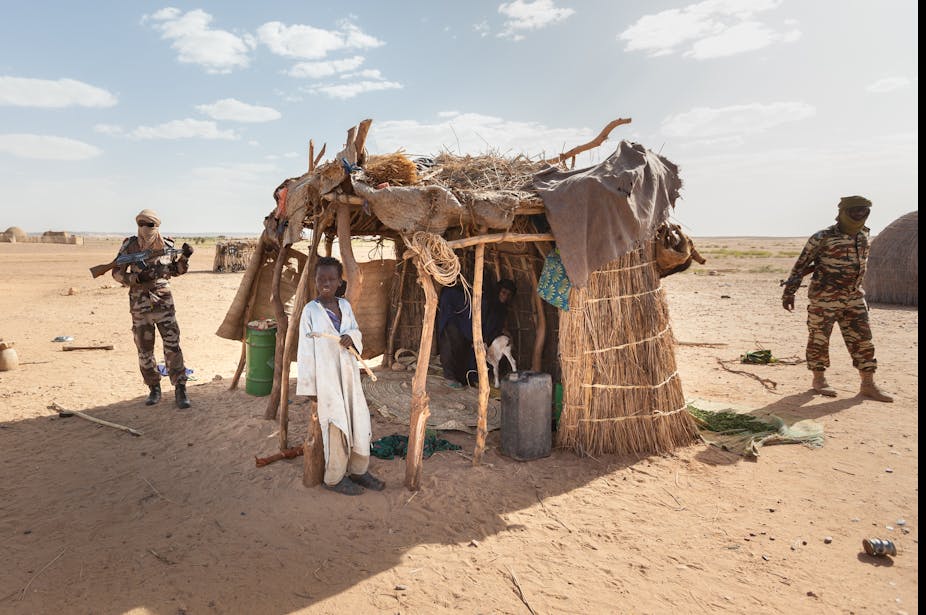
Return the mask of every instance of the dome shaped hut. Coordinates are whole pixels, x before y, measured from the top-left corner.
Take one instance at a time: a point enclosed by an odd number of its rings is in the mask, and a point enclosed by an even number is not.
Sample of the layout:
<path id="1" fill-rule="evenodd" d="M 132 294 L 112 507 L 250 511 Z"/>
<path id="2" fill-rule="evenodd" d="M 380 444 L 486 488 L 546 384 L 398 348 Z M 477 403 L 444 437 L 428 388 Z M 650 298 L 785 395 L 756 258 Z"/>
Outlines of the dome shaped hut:
<path id="1" fill-rule="evenodd" d="M 918 306 L 918 212 L 914 211 L 900 217 L 890 224 L 872 240 L 867 270 L 864 285 L 868 302 Z"/>
<path id="2" fill-rule="evenodd" d="M 28 241 L 28 234 L 20 228 L 13 226 L 15 227 L 10 227 L 4 232 L 0 236 L 4 241 L 11 242 L 21 242 Z"/>

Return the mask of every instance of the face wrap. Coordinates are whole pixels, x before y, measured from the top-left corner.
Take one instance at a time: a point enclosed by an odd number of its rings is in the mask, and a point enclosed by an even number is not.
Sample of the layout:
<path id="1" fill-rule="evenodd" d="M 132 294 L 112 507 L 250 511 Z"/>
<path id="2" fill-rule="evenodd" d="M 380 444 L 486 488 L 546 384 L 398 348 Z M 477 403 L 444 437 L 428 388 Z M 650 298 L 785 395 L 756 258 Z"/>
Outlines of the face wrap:
<path id="1" fill-rule="evenodd" d="M 155 250 L 163 249 L 165 244 L 159 230 L 160 223 L 160 219 L 154 210 L 144 209 L 136 217 L 136 223 L 139 224 L 137 237 L 138 237 L 140 247 L 144 250 L 150 249 Z M 155 227 L 141 226 L 142 222 L 147 223 L 154 223 Z"/>
<path id="2" fill-rule="evenodd" d="M 848 210 L 857 207 L 871 207 L 871 201 L 861 196 L 851 196 L 841 198 L 838 206 L 839 212 L 836 220 L 841 231 L 849 235 L 854 235 L 861 231 L 864 226 L 868 216 L 859 220 L 855 220 L 848 215 Z"/>

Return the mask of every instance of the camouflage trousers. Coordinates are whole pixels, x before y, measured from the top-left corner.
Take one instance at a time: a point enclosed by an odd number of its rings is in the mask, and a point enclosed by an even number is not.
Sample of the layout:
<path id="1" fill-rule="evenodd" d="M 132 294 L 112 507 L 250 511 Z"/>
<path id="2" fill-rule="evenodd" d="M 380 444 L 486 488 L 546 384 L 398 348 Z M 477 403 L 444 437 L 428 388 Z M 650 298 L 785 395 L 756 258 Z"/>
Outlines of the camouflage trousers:
<path id="1" fill-rule="evenodd" d="M 142 306 L 135 301 L 131 301 L 132 329 L 135 343 L 138 353 L 139 368 L 145 383 L 149 386 L 159 385 L 161 377 L 154 352 L 155 340 L 155 328 L 159 331 L 163 345 L 165 364 L 170 381 L 174 385 L 187 383 L 187 376 L 182 351 L 179 344 L 180 334 L 172 298 L 160 305 L 147 302 Z"/>
<path id="2" fill-rule="evenodd" d="M 868 308 L 863 297 L 844 300 L 821 300 L 811 301 L 807 308 L 808 314 L 807 324 L 809 333 L 806 351 L 807 368 L 813 371 L 822 371 L 830 366 L 829 344 L 834 325 L 838 323 L 845 343 L 852 359 L 853 366 L 860 371 L 875 372 L 877 364 L 870 326 Z"/>

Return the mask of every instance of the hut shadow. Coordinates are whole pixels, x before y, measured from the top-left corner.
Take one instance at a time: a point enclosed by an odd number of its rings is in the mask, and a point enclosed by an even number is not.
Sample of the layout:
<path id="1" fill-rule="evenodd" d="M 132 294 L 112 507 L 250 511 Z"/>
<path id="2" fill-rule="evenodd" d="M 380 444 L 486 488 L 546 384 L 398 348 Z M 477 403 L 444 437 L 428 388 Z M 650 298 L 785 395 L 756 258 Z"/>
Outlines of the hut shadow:
<path id="1" fill-rule="evenodd" d="M 361 583 L 373 584 L 378 602 L 367 610 L 403 610 L 397 584 L 414 588 L 417 563 L 409 552 L 431 544 L 464 547 L 494 535 L 525 530 L 523 515 L 545 519 L 545 527 L 571 532 L 567 521 L 543 500 L 566 493 L 640 460 L 610 457 L 583 460 L 564 450 L 532 462 L 516 462 L 497 454 L 498 433 L 490 433 L 483 466 L 473 468 L 470 457 L 475 438 L 459 432 L 441 432 L 464 450 L 438 452 L 424 461 L 422 490 L 414 494 L 403 488 L 404 460 L 373 460 L 371 469 L 387 481 L 387 490 L 353 498 L 302 485 L 302 459 L 284 460 L 257 469 L 254 459 L 277 451 L 276 424 L 262 419 L 267 398 L 254 398 L 222 381 L 190 385 L 193 409 L 181 412 L 174 407 L 169 384 L 159 406 L 146 407 L 141 396 L 105 406 L 77 409 L 95 417 L 138 429 L 141 437 L 72 417 L 49 416 L 0 424 L 0 483 L 3 495 L 4 573 L 0 579 L 0 611 L 15 603 L 22 588 L 31 585 L 20 607 L 26 612 L 80 611 L 85 612 L 127 612 L 143 606 L 150 613 L 205 612 L 289 613 L 334 596 Z M 299 400 L 291 406 L 291 445 L 301 442 L 307 420 Z M 374 438 L 407 431 L 407 427 L 374 421 Z M 34 573 L 63 552 L 43 574 L 31 581 Z M 28 458 L 29 471 L 24 473 L 22 460 Z M 116 585 L 124 590 L 98 591 Z"/>

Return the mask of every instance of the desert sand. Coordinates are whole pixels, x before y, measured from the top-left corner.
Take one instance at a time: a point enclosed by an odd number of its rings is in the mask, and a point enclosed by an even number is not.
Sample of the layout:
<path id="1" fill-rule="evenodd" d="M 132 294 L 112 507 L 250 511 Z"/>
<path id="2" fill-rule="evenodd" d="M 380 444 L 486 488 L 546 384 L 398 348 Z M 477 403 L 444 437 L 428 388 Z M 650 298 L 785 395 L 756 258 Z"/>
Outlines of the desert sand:
<path id="1" fill-rule="evenodd" d="M 794 314 L 780 308 L 780 286 L 804 239 L 695 238 L 708 263 L 664 279 L 686 397 L 820 421 L 825 431 L 824 447 L 768 446 L 752 461 L 699 442 L 666 456 L 581 458 L 565 450 L 533 462 L 516 462 L 498 454 L 499 432 L 490 433 L 484 466 L 471 467 L 473 436 L 451 431 L 442 436 L 463 446 L 462 452 L 441 452 L 425 461 L 422 490 L 414 494 L 403 488 L 404 461 L 373 459 L 372 470 L 387 480 L 387 491 L 350 498 L 301 484 L 302 458 L 256 468 L 253 457 L 274 453 L 276 425 L 262 419 L 266 399 L 227 389 L 239 357 L 239 345 L 214 336 L 242 274 L 212 274 L 212 250 L 198 249 L 188 274 L 173 281 L 184 355 L 197 380 L 190 383 L 191 411 L 176 410 L 168 383 L 160 406 L 146 407 L 130 330 L 127 293 L 108 276 L 92 280 L 87 268 L 113 258 L 118 240 L 88 241 L 86 245 L 0 244 L 0 337 L 15 342 L 21 368 L 0 373 L 0 613 L 160 614 L 409 613 L 918 613 L 918 310 L 874 304 L 871 312 L 881 384 L 897 396 L 893 405 L 857 397 L 858 379 L 838 332 L 833 335 L 830 380 L 840 394 L 833 400 L 809 393 L 809 373 L 803 365 L 732 366 L 775 382 L 767 388 L 754 378 L 724 370 L 719 364 L 762 346 L 778 357 L 803 357 L 806 291 L 800 293 Z M 139 429 L 141 438 L 75 418 L 59 418 L 51 403 Z M 861 551 L 865 537 L 891 538 L 899 548 L 896 558 L 874 558 Z M 70 334 L 78 345 L 113 344 L 114 351 L 63 351 L 53 337 Z M 296 400 L 292 409 L 291 442 L 305 432 L 305 407 Z M 405 430 L 374 418 L 374 438 Z"/>

